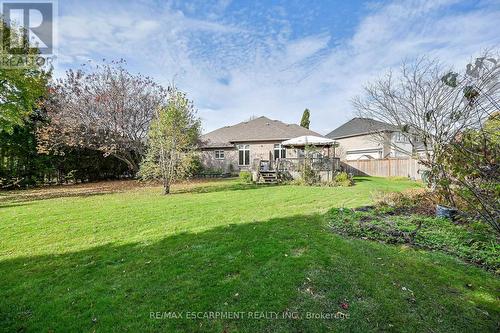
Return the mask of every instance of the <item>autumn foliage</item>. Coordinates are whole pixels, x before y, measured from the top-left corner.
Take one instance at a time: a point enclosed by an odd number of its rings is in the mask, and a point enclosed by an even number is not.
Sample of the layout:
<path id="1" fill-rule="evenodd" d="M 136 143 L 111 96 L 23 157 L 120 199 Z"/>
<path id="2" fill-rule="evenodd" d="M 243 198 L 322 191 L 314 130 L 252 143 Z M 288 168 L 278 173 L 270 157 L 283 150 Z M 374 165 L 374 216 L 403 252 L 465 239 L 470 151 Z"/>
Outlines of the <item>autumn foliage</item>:
<path id="1" fill-rule="evenodd" d="M 49 123 L 38 131 L 39 151 L 43 153 L 62 154 L 67 147 L 89 149 L 99 151 L 105 156 L 112 156 L 126 163 L 132 173 L 138 172 L 140 162 L 146 151 L 146 143 L 149 126 L 156 110 L 166 104 L 168 91 L 148 77 L 129 73 L 123 66 L 123 61 L 100 64 L 94 68 L 67 71 L 65 78 L 56 81 L 51 87 L 52 93 L 46 102 L 46 107 Z"/>

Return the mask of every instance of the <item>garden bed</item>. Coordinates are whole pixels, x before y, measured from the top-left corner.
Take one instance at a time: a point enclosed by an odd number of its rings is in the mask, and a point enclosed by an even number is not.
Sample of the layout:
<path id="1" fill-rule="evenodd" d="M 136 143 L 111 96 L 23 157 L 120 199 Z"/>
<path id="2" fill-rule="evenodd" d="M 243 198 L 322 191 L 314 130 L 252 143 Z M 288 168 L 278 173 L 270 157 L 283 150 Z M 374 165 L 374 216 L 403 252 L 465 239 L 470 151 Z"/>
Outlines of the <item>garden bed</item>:
<path id="1" fill-rule="evenodd" d="M 405 244 L 418 248 L 443 251 L 458 257 L 464 260 L 500 274 L 500 259 L 498 255 L 500 248 L 499 241 L 487 225 L 476 222 L 465 224 L 456 224 L 445 218 L 439 218 L 406 212 L 402 212 L 396 209 L 382 208 L 368 208 L 358 210 L 338 208 L 331 209 L 327 215 L 328 224 L 332 231 L 340 234 L 358 238 L 381 241 L 386 243 Z"/>

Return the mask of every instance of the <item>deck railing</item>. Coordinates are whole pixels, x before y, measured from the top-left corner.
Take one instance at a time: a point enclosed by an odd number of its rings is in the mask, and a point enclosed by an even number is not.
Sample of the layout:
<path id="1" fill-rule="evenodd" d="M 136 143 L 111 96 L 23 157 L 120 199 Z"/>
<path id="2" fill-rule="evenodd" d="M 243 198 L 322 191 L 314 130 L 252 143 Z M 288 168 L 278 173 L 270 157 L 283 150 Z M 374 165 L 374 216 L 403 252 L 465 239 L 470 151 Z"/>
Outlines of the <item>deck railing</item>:
<path id="1" fill-rule="evenodd" d="M 318 171 L 334 171 L 339 170 L 340 166 L 340 162 L 339 158 L 324 157 L 318 158 L 314 158 L 281 158 L 277 159 L 273 165 L 277 171 L 287 171 L 291 172 L 296 171 L 301 171 L 305 165 L 309 165 L 313 170 Z"/>

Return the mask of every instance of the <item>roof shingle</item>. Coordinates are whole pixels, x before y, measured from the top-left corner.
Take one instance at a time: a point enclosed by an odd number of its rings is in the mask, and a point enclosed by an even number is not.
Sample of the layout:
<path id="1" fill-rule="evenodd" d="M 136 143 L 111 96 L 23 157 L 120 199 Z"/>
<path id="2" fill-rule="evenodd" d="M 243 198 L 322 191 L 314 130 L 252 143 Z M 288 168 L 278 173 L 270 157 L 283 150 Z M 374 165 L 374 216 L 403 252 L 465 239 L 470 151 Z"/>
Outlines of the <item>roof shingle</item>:
<path id="1" fill-rule="evenodd" d="M 326 135 L 329 139 L 336 139 L 353 136 L 362 135 L 384 131 L 398 131 L 397 127 L 390 124 L 386 123 L 376 120 L 368 118 L 354 118 L 349 121 L 345 123 Z"/>
<path id="2" fill-rule="evenodd" d="M 202 147 L 229 147 L 238 142 L 263 141 L 282 141 L 304 135 L 323 136 L 315 132 L 295 124 L 286 124 L 277 120 L 272 120 L 263 116 L 258 118 L 236 124 L 237 125 L 223 127 L 201 136 Z"/>

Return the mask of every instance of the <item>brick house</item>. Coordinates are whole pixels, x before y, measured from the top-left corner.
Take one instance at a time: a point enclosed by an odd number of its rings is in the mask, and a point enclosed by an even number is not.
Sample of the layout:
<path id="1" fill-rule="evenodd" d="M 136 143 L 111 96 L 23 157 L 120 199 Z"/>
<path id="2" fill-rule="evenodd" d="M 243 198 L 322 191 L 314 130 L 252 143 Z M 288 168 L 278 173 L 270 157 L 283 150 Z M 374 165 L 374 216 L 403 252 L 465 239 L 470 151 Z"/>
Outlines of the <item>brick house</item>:
<path id="1" fill-rule="evenodd" d="M 251 120 L 242 122 L 232 126 L 226 126 L 205 134 L 201 138 L 201 154 L 202 164 L 207 168 L 221 170 L 228 172 L 235 172 L 241 170 L 250 170 L 254 160 L 266 160 L 273 161 L 279 158 L 293 158 L 300 157 L 301 152 L 300 149 L 282 146 L 282 142 L 293 138 L 304 136 L 325 137 L 320 134 L 295 124 L 287 124 L 277 120 L 273 120 L 262 116 Z"/>

